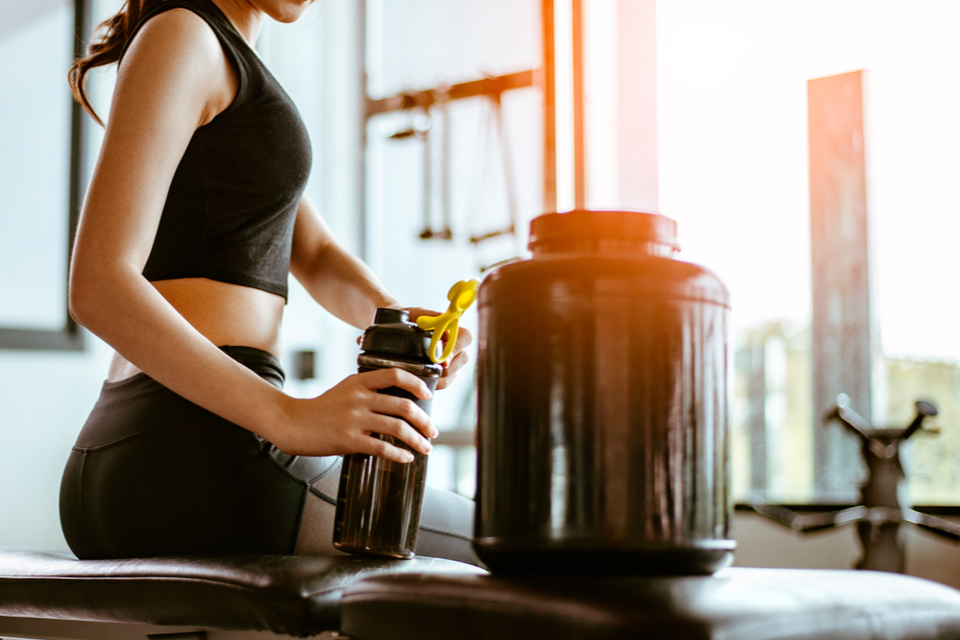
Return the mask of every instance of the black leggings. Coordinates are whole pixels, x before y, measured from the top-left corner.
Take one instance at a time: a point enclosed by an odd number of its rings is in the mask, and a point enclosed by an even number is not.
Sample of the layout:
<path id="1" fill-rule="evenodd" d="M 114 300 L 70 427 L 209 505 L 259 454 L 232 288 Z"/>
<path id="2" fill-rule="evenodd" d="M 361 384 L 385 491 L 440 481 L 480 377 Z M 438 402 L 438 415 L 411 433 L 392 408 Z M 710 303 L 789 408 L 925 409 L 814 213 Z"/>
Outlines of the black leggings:
<path id="1" fill-rule="evenodd" d="M 330 544 L 340 465 L 339 456 L 311 457 L 286 455 L 262 438 L 194 404 L 141 373 L 118 382 L 105 382 L 99 399 L 82 430 L 67 463 L 61 487 L 60 509 L 62 529 L 72 551 L 81 559 L 123 558 L 206 553 L 337 553 Z M 477 563 L 470 545 L 474 503 L 457 494 L 429 487 L 424 500 L 417 554 Z M 228 354 L 279 388 L 285 378 L 278 361 L 269 353 L 249 347 L 221 347 Z"/>

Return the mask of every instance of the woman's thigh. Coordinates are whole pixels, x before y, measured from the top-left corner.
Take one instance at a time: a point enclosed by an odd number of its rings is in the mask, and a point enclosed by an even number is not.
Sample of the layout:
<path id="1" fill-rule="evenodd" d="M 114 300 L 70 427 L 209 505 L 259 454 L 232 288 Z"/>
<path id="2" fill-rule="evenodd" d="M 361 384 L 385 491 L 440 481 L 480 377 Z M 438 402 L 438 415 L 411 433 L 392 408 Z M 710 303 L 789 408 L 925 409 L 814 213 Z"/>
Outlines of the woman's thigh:
<path id="1" fill-rule="evenodd" d="M 248 431 L 184 399 L 142 373 L 121 381 L 105 383 L 99 398 L 77 440 L 66 467 L 61 488 L 61 523 L 69 546 L 81 558 L 113 558 L 218 552 L 257 553 L 293 553 L 300 517 L 310 485 L 320 477 L 325 459 L 282 456 L 273 446 Z M 278 387 L 284 379 L 278 361 L 266 352 L 245 347 L 223 347 L 224 351 Z"/>

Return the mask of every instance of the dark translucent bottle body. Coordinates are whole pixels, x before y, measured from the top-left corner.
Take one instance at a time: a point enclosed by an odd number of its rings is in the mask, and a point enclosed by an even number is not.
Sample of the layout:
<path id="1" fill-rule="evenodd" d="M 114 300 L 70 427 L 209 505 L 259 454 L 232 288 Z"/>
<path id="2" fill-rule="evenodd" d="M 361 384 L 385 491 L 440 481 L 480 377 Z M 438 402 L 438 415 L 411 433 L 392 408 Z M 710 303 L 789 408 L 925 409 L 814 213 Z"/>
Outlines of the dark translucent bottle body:
<path id="1" fill-rule="evenodd" d="M 705 268 L 676 260 L 675 222 L 661 216 L 628 211 L 552 213 L 535 219 L 530 227 L 533 259 L 506 265 L 489 274 L 479 292 L 479 361 L 478 487 L 475 549 L 482 560 L 496 572 L 579 571 L 606 573 L 710 573 L 731 562 L 735 543 L 727 537 L 729 520 L 726 379 L 728 294 L 718 279 Z"/>
<path id="2" fill-rule="evenodd" d="M 333 543 L 336 548 L 352 553 L 395 558 L 414 557 L 425 483 L 427 458 L 393 437 L 380 435 L 381 439 L 414 453 L 414 460 L 409 463 L 399 463 L 366 454 L 352 454 L 344 457 L 336 507 Z M 423 331 L 407 321 L 407 312 L 390 309 L 378 309 L 374 324 L 365 332 L 361 345 L 362 352 L 358 358 L 359 373 L 382 368 L 399 368 L 415 374 L 433 391 L 442 372 L 441 366 L 433 363 L 427 354 L 431 333 Z M 378 392 L 412 400 L 429 414 L 432 400 L 422 400 L 399 388 L 391 387 Z"/>

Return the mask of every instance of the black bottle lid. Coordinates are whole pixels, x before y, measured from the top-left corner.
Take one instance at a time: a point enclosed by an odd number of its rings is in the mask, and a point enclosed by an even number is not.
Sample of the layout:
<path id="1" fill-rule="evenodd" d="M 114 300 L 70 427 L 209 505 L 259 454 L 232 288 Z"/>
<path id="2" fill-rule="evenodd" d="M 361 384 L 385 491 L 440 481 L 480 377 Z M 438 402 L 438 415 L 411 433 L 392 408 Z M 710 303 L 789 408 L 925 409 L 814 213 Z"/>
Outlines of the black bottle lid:
<path id="1" fill-rule="evenodd" d="M 388 308 L 377 308 L 375 313 L 374 324 L 379 325 L 402 323 L 408 322 L 409 314 L 407 310 Z"/>
<path id="2" fill-rule="evenodd" d="M 415 324 L 408 321 L 409 315 L 407 311 L 403 310 L 384 308 L 377 308 L 373 325 L 365 330 L 361 343 L 361 348 L 364 352 L 373 353 L 388 354 L 405 358 L 430 362 L 429 353 L 429 347 L 433 332 L 422 330 Z"/>
<path id="3" fill-rule="evenodd" d="M 607 248 L 626 250 L 633 249 L 656 255 L 672 255 L 680 249 L 677 240 L 677 226 L 675 221 L 663 215 L 631 211 L 597 210 L 576 210 L 564 213 L 551 213 L 538 216 L 531 221 L 529 247 L 535 254 L 571 251 L 603 251 Z"/>

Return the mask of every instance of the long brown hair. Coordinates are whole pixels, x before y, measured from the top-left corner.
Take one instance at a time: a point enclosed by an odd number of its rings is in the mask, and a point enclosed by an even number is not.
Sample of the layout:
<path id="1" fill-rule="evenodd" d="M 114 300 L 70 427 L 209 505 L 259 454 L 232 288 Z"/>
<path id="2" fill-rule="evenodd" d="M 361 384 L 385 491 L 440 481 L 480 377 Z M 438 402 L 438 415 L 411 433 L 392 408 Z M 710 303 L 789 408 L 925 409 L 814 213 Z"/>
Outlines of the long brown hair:
<path id="1" fill-rule="evenodd" d="M 117 62 L 129 41 L 134 30 L 144 15 L 164 0 L 126 0 L 119 13 L 99 25 L 94 32 L 100 38 L 90 44 L 87 55 L 74 61 L 68 76 L 71 89 L 75 98 L 100 126 L 104 126 L 87 97 L 84 85 L 85 77 L 91 69 Z"/>

